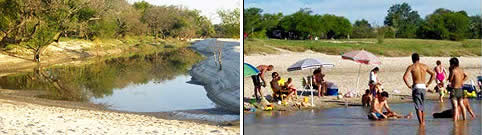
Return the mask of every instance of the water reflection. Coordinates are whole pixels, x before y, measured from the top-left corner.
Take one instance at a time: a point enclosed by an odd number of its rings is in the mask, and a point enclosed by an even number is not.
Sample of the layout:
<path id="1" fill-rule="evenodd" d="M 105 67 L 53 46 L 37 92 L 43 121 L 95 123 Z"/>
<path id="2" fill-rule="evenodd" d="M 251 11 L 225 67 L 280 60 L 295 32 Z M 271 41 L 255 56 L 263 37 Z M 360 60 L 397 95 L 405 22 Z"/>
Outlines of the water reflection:
<path id="1" fill-rule="evenodd" d="M 27 90 L 37 90 L 43 92 L 38 97 L 61 100 L 80 101 L 86 101 L 92 98 L 100 98 L 112 95 L 114 89 L 119 89 L 124 88 L 130 85 L 143 85 L 151 82 L 162 83 L 167 80 L 171 80 L 180 75 L 187 75 L 187 72 L 190 67 L 201 60 L 201 56 L 189 49 L 178 49 L 176 50 L 167 50 L 159 53 L 147 55 L 133 55 L 128 57 L 114 58 L 91 64 L 79 66 L 71 66 L 51 67 L 42 69 L 38 67 L 34 68 L 33 72 L 21 73 L 0 77 L 0 88 L 6 89 Z"/>
<path id="2" fill-rule="evenodd" d="M 426 110 L 425 111 L 426 127 L 420 127 L 416 117 L 409 120 L 404 119 L 380 121 L 371 121 L 367 119 L 366 109 L 359 107 L 337 108 L 323 110 L 318 112 L 314 111 L 301 111 L 288 113 L 284 112 L 280 112 L 262 113 L 248 113 L 244 115 L 244 133 L 248 135 L 255 134 L 264 134 L 268 135 L 273 134 L 287 135 L 294 134 L 371 134 L 375 135 L 398 134 L 415 134 L 424 135 L 453 134 L 481 134 L 481 118 L 479 117 L 475 120 L 458 121 L 454 123 L 452 119 L 434 119 L 431 113 L 443 111 L 450 108 L 451 104 L 448 102 L 444 103 L 440 103 L 432 101 L 425 101 Z M 406 114 L 410 112 L 414 113 L 413 103 L 406 103 L 402 104 L 391 104 L 391 109 L 402 114 Z M 481 115 L 481 100 L 470 100 L 474 113 Z"/>

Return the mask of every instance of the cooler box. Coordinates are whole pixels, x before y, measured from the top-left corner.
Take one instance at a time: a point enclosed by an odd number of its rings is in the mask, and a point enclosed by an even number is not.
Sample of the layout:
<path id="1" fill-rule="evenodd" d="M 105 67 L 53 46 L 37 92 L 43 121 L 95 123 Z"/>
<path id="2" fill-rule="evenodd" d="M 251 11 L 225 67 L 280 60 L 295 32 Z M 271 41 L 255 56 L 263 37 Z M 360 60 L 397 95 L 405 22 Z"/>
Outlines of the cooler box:
<path id="1" fill-rule="evenodd" d="M 338 96 L 338 88 L 327 88 L 327 95 L 330 96 Z"/>
<path id="2" fill-rule="evenodd" d="M 327 95 L 330 96 L 338 96 L 338 88 L 335 84 L 331 82 L 327 82 Z"/>

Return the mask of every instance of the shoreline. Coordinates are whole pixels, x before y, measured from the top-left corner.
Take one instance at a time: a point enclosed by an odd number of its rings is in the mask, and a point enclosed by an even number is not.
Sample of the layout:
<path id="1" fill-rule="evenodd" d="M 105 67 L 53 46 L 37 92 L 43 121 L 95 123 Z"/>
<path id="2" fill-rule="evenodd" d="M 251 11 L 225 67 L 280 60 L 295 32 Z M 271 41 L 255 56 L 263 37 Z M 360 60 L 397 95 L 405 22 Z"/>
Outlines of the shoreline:
<path id="1" fill-rule="evenodd" d="M 321 110 L 346 107 L 354 106 L 358 106 L 362 107 L 361 100 L 362 99 L 358 97 L 354 98 L 350 98 L 346 100 L 345 99 L 337 99 L 337 97 L 332 96 L 328 96 L 322 97 L 326 99 L 323 99 L 322 102 L 319 98 L 315 96 L 315 102 L 320 102 L 322 103 L 315 103 L 316 107 L 309 107 L 311 106 L 303 107 L 299 108 L 294 106 L 294 104 L 283 105 L 279 105 L 276 103 L 271 103 L 274 107 L 275 108 L 271 111 L 287 111 L 294 112 L 299 111 L 320 110 Z M 411 96 L 407 95 L 390 95 L 390 98 L 388 99 L 387 100 L 389 104 L 400 104 L 413 102 Z M 430 93 L 425 96 L 425 102 L 430 101 L 438 101 L 438 94 L 436 93 Z M 265 111 L 258 109 L 254 112 L 248 111 L 244 111 L 244 113 L 248 114 L 252 114 L 261 112 L 265 112 Z M 444 102 L 450 102 L 448 97 L 446 95 L 444 98 Z M 302 102 L 302 99 L 297 101 Z M 345 100 L 347 103 L 345 106 Z M 247 101 L 244 102 L 247 103 Z"/>
<path id="2" fill-rule="evenodd" d="M 286 69 L 297 61 L 306 58 L 317 58 L 335 64 L 335 68 L 323 68 L 323 71 L 326 75 L 325 79 L 330 82 L 333 82 L 338 88 L 339 95 L 343 95 L 349 91 L 354 89 L 356 85 L 356 79 L 358 75 L 358 69 L 360 65 L 352 61 L 344 60 L 338 55 L 329 55 L 308 50 L 304 52 L 293 52 L 278 48 L 273 48 L 282 52 L 278 54 L 264 54 L 244 55 L 244 62 L 257 66 L 261 64 L 270 65 L 274 65 L 274 70 L 264 75 L 267 81 L 271 80 L 270 74 L 277 71 L 283 79 L 293 78 L 293 84 L 299 91 L 301 88 L 301 78 L 311 74 L 309 70 L 303 71 L 286 72 Z M 382 69 L 378 76 L 383 82 L 383 88 L 390 93 L 389 103 L 394 104 L 412 102 L 411 97 L 411 90 L 407 89 L 402 79 L 405 69 L 411 62 L 410 57 L 382 57 L 378 57 L 382 61 L 382 65 L 377 65 Z M 274 103 L 274 110 L 289 111 L 294 111 L 316 109 L 326 109 L 345 106 L 345 99 L 348 106 L 361 106 L 361 96 L 368 87 L 365 82 L 368 82 L 368 76 L 369 70 L 376 66 L 365 65 L 361 65 L 359 89 L 354 91 L 360 96 L 356 98 L 339 98 L 335 96 L 315 97 L 314 100 L 316 107 L 311 107 L 307 106 L 302 108 L 294 107 L 294 104 L 302 102 L 302 98 L 288 103 L 288 106 L 280 105 Z M 482 73 L 481 67 L 482 63 L 478 63 L 481 57 L 458 57 L 461 60 L 462 66 L 469 75 L 469 80 L 464 83 L 468 83 Z M 254 97 L 254 89 L 251 78 L 245 76 L 244 81 L 244 102 L 249 104 L 249 100 Z M 434 66 L 436 60 L 441 60 L 443 64 L 447 65 L 450 57 L 423 57 L 422 55 L 421 60 L 430 67 Z M 438 100 L 438 93 L 427 93 L 425 100 Z M 264 95 L 270 97 L 272 90 L 268 87 L 262 87 L 262 91 Z M 427 89 L 433 89 L 435 81 Z M 308 104 L 312 103 L 310 98 Z M 262 111 L 259 108 L 255 111 Z M 448 99 L 446 95 L 444 99 Z M 251 113 L 246 111 L 245 113 Z M 448 100 L 443 101 L 448 102 Z"/>
<path id="3" fill-rule="evenodd" d="M 198 114 L 203 115 L 213 110 L 185 110 L 170 112 L 131 112 L 108 109 L 104 106 L 88 102 L 66 101 L 45 99 L 34 96 L 40 92 L 33 90 L 17 90 L 1 89 L 0 87 L 0 102 L 3 102 L 14 105 L 9 107 L 24 106 L 30 106 L 34 108 L 34 110 L 44 110 L 47 108 L 54 108 L 54 110 L 64 110 L 61 112 L 73 113 L 74 120 L 79 119 L 87 119 L 83 117 L 74 118 L 79 115 L 81 116 L 89 114 L 77 113 L 78 112 L 93 112 L 104 115 L 119 115 L 125 117 L 141 117 L 147 119 L 152 119 L 153 124 L 165 124 L 172 125 L 170 129 L 178 129 L 167 131 L 163 129 L 157 129 L 157 133 L 166 133 L 170 134 L 174 133 L 178 133 L 213 134 L 219 133 L 228 134 L 239 134 L 239 121 L 223 121 L 219 122 L 200 119 L 195 119 L 183 118 L 177 114 L 181 113 Z M 88 57 L 83 57 L 79 55 L 66 55 L 62 54 L 61 57 L 43 57 L 41 64 L 41 67 L 47 67 L 61 65 L 77 65 L 88 64 L 96 61 L 110 58 L 121 57 L 126 55 L 130 55 L 129 51 L 133 49 L 120 50 L 122 49 L 114 49 L 119 51 L 114 51 L 115 53 L 100 55 L 88 55 Z M 0 75 L 3 76 L 19 72 L 25 72 L 30 71 L 38 65 L 34 62 L 29 62 L 25 59 L 22 61 L 9 61 L 10 56 L 0 54 L 0 64 L 11 65 L 4 68 L 0 69 Z M 125 134 L 135 132 L 144 134 L 148 132 L 139 132 L 141 127 L 132 126 L 135 125 L 143 125 L 141 124 L 133 124 L 129 128 L 139 128 L 139 131 L 126 130 Z M 109 119 L 91 119 L 88 121 L 99 123 L 109 121 Z M 14 133 L 19 133 L 23 130 L 16 129 Z M 61 132 L 51 132 L 48 134 L 58 134 Z M 36 119 L 43 119 L 45 116 L 40 116 Z M 12 119 L 10 118 L 1 117 L 5 120 Z M 45 121 L 40 123 L 49 123 L 49 121 Z M 68 131 L 62 131 L 62 133 L 68 133 Z M 6 112 L 0 112 L 0 114 L 4 114 Z M 1 107 L 5 109 L 7 107 L 3 106 Z M 164 121 L 160 123 L 155 121 Z M 12 127 L 21 127 L 17 125 Z M 110 129 L 114 129 L 117 127 L 113 127 Z M 4 129 L 0 128 L 0 132 Z M 134 122 L 132 121 L 124 121 L 127 122 Z M 122 131 L 122 128 L 117 129 Z M 110 130 L 111 133 L 115 130 Z M 81 50 L 83 48 L 77 48 Z M 172 122 L 173 124 L 168 124 Z"/>

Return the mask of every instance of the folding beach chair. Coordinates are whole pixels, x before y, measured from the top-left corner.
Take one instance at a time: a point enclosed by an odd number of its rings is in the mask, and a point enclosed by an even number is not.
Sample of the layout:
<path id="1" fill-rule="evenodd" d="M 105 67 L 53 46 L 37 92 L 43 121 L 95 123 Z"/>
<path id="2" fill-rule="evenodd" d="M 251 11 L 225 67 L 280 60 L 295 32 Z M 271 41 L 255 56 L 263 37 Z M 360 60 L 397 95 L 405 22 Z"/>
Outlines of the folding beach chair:
<path id="1" fill-rule="evenodd" d="M 312 76 L 306 76 L 308 77 L 303 77 L 302 80 L 302 86 L 303 88 L 298 90 L 302 91 L 301 92 L 300 95 L 303 95 L 304 92 L 310 92 L 317 93 L 318 91 L 317 89 L 313 88 L 311 81 L 312 81 Z"/>

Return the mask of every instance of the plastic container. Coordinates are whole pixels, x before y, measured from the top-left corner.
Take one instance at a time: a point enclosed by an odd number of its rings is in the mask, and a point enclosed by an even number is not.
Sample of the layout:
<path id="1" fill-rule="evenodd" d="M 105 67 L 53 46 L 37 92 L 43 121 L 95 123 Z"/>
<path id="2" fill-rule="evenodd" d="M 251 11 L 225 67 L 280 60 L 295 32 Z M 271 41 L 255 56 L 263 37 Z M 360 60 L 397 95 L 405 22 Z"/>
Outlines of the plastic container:
<path id="1" fill-rule="evenodd" d="M 327 82 L 327 95 L 330 96 L 337 96 L 338 94 L 338 87 L 332 82 Z"/>
<path id="2" fill-rule="evenodd" d="M 328 88 L 327 91 L 327 95 L 330 96 L 337 96 L 338 94 L 338 88 Z"/>

